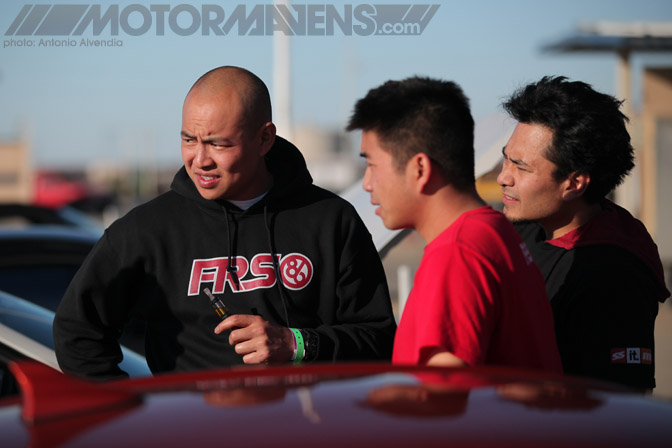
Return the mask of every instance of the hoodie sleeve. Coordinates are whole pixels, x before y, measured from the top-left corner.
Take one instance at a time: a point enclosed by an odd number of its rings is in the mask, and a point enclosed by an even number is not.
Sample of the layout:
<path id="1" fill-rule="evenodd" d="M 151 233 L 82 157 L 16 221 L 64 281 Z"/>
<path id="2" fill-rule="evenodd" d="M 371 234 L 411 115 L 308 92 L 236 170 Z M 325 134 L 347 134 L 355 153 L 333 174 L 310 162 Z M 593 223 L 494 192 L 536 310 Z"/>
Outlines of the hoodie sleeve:
<path id="1" fill-rule="evenodd" d="M 357 360 L 390 360 L 391 356 L 396 324 L 393 314 L 389 292 L 382 263 L 373 243 L 370 234 L 356 212 L 354 218 L 350 219 L 340 257 L 339 275 L 336 288 L 335 323 L 305 330 L 309 334 L 308 340 L 316 340 L 316 353 L 313 360 L 326 361 Z"/>
<path id="2" fill-rule="evenodd" d="M 122 359 L 122 353 L 118 340 L 127 321 L 135 299 L 129 292 L 138 290 L 132 286 L 138 280 L 138 275 L 132 266 L 122 266 L 110 238 L 109 229 L 94 247 L 73 279 L 64 296 L 56 312 L 53 326 L 54 344 L 58 363 L 63 371 L 77 376 L 100 380 L 119 378 L 129 376 L 118 367 Z"/>

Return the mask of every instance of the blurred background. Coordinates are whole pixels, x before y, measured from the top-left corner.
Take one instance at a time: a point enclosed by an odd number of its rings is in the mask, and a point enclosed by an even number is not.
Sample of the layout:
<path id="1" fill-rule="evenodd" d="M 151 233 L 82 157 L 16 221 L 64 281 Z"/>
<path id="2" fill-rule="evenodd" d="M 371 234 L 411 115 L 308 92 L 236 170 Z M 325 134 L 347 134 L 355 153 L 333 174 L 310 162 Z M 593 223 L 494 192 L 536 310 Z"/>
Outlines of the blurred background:
<path id="1" fill-rule="evenodd" d="M 672 4 L 667 0 L 567 0 L 559 3 L 530 0 L 419 3 L 411 0 L 374 3 L 295 1 L 181 3 L 172 1 L 95 3 L 53 1 L 49 2 L 0 2 L 0 155 L 0 222 L 7 226 L 35 220 L 36 211 L 27 212 L 26 206 L 55 210 L 100 231 L 131 208 L 167 190 L 181 163 L 179 138 L 182 101 L 197 77 L 219 65 L 237 65 L 251 70 L 265 81 L 271 92 L 279 134 L 289 138 L 303 151 L 316 184 L 343 194 L 355 202 L 364 167 L 359 155 L 359 135 L 343 132 L 355 101 L 386 80 L 420 75 L 449 79 L 461 85 L 470 100 L 477 127 L 476 155 L 479 192 L 497 208 L 501 194 L 495 182 L 502 147 L 512 127 L 503 117 L 500 103 L 518 87 L 547 75 L 562 75 L 591 84 L 596 89 L 623 99 L 637 156 L 637 168 L 613 198 L 644 222 L 656 241 L 669 276 L 672 271 L 672 211 L 669 200 L 672 189 L 672 139 Z M 395 306 L 400 313 L 422 252 L 423 241 L 413 232 L 391 236 L 382 251 Z M 657 396 L 672 398 L 672 303 L 661 306 L 656 330 Z M 368 225 L 377 225 L 369 217 L 363 216 Z"/>

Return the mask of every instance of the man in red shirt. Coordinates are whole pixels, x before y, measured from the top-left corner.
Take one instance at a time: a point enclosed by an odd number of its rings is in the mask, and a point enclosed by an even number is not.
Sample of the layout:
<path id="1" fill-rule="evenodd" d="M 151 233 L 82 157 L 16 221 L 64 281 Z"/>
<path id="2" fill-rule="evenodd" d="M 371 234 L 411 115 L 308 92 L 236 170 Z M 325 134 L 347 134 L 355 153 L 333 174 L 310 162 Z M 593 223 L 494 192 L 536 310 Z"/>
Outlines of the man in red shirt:
<path id="1" fill-rule="evenodd" d="M 376 211 L 389 229 L 414 228 L 427 243 L 416 277 L 395 337 L 393 362 L 401 364 L 466 365 L 493 364 L 561 372 L 561 367 L 554 334 L 552 314 L 545 291 L 543 278 L 513 226 L 503 215 L 485 204 L 476 191 L 474 183 L 473 121 L 465 95 L 456 83 L 426 78 L 413 77 L 400 81 L 388 81 L 357 102 L 347 130 L 362 129 L 361 154 L 368 162 L 362 187 L 371 194 L 371 202 L 379 207 Z"/>

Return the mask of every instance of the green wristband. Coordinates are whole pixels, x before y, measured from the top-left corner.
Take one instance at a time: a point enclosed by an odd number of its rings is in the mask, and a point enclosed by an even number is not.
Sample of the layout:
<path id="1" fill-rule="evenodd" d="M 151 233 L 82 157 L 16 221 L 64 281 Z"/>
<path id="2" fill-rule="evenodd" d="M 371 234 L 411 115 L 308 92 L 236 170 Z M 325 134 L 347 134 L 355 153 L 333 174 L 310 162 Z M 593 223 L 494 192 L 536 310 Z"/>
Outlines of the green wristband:
<path id="1" fill-rule="evenodd" d="M 292 357 L 292 361 L 296 364 L 300 364 L 303 359 L 305 355 L 305 347 L 303 337 L 299 329 L 289 328 L 293 332 L 295 343 L 294 353 Z"/>

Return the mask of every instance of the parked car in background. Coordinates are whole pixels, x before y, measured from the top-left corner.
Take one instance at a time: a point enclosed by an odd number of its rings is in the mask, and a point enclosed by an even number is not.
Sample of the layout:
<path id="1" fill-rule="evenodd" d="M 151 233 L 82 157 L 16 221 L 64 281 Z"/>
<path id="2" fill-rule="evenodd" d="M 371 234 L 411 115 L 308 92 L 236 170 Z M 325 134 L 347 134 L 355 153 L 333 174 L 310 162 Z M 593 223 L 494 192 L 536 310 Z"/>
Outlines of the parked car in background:
<path id="1" fill-rule="evenodd" d="M 9 363 L 21 359 L 28 358 L 38 361 L 51 369 L 60 370 L 57 363 L 54 348 L 52 332 L 53 312 L 30 302 L 0 290 L 0 397 L 17 394 L 18 390 L 14 377 L 9 371 Z M 131 376 L 137 376 L 150 375 L 151 373 L 144 358 L 125 347 L 121 349 L 125 357 L 119 366 Z"/>
<path id="2" fill-rule="evenodd" d="M 55 311 L 72 279 L 82 263 L 99 238 L 100 233 L 83 229 L 76 225 L 34 225 L 0 228 L 0 290 L 10 293 L 30 301 L 50 310 Z M 124 332 L 121 342 L 138 353 L 144 354 L 144 324 L 134 318 Z"/>
<path id="3" fill-rule="evenodd" d="M 81 176 L 76 176 L 72 173 L 44 170 L 35 173 L 34 195 L 32 201 L 33 205 L 55 208 L 66 206 L 73 206 L 88 212 L 100 213 L 107 207 L 114 203 L 115 199 L 114 195 L 96 188 Z"/>
<path id="4" fill-rule="evenodd" d="M 103 232 L 103 228 L 100 223 L 85 213 L 75 208 L 68 206 L 54 208 L 32 205 L 12 203 L 0 204 L 0 228 L 23 228 L 35 225 L 51 225 L 71 227 L 100 236 Z"/>
<path id="5" fill-rule="evenodd" d="M 88 382 L 62 375 L 42 365 L 22 362 L 10 366 L 22 389 L 22 399 L 0 401 L 0 430 L 3 447 L 79 446 L 246 447 L 435 447 L 669 447 L 672 436 L 672 403 L 629 393 L 613 386 L 581 379 L 502 368 L 436 368 L 382 364 L 308 364 L 301 366 L 262 366 L 164 375 L 103 383 Z"/>
<path id="6" fill-rule="evenodd" d="M 53 311 L 55 310 L 75 273 L 99 238 L 99 236 L 70 227 L 60 226 L 33 226 L 22 228 L 0 228 L 0 289 L 28 300 Z"/>
<path id="7" fill-rule="evenodd" d="M 54 209 L 21 204 L 0 204 L 0 289 L 31 301 L 51 310 L 55 310 L 72 278 L 85 258 L 104 231 L 96 222 L 77 210 L 69 208 Z"/>

